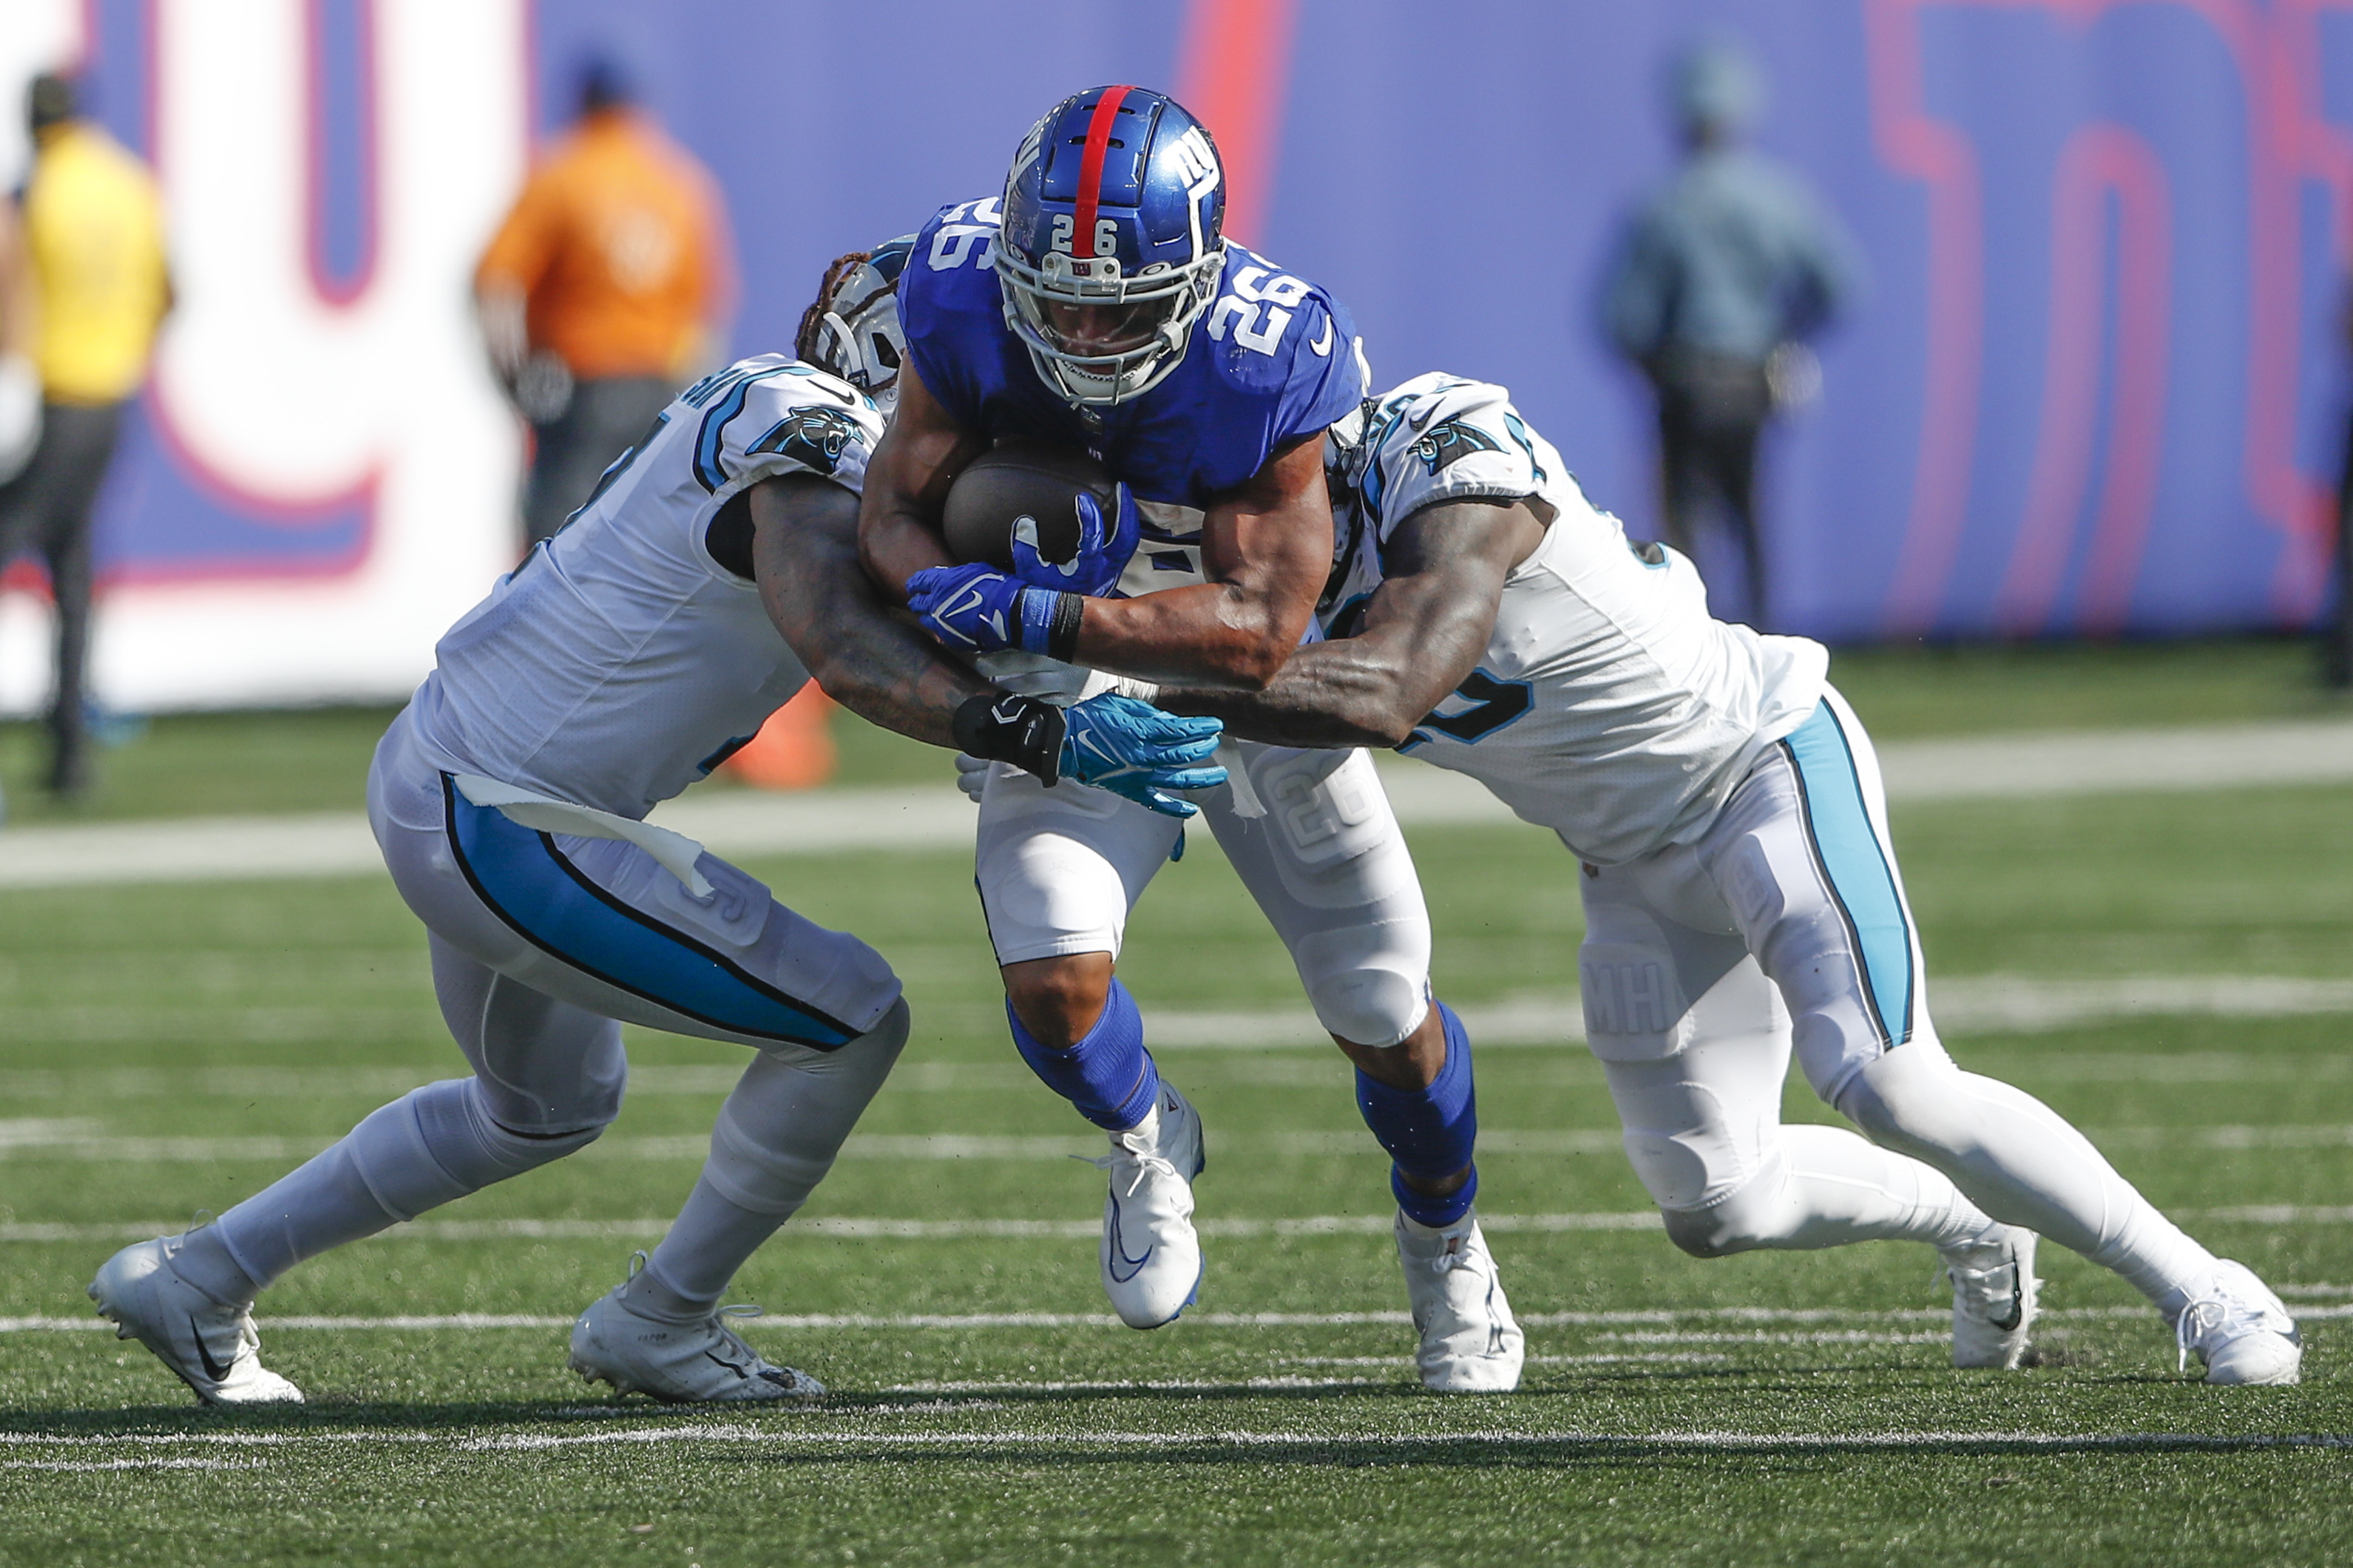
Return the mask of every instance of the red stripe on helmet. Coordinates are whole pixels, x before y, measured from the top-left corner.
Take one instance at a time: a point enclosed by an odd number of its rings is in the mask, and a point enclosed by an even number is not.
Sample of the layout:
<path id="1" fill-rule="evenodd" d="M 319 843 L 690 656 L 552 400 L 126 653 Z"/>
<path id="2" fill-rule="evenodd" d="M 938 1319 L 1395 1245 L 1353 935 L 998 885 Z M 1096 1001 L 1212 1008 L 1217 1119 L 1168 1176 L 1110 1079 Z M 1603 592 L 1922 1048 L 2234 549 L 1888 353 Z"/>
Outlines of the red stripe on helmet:
<path id="1" fill-rule="evenodd" d="M 1097 218 L 1099 189 L 1105 158 L 1119 106 L 1132 88 L 1124 85 L 1106 88 L 1092 112 L 1083 146 L 1072 246 L 1073 259 L 1093 255 L 1093 236 Z"/>

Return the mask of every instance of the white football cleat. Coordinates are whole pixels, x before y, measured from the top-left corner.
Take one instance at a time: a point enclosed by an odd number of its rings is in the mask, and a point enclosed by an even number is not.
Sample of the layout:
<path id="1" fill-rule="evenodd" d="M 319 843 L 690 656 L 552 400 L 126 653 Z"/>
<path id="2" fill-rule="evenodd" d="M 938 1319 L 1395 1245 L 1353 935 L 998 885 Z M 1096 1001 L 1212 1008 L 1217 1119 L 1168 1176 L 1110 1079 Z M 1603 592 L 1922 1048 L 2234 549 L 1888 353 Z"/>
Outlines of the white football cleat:
<path id="1" fill-rule="evenodd" d="M 620 1298 L 626 1284 L 595 1302 L 581 1314 L 572 1331 L 568 1365 L 586 1381 L 609 1383 L 618 1396 L 640 1392 L 665 1403 L 810 1401 L 825 1396 L 825 1385 L 802 1372 L 767 1363 L 722 1321 L 728 1316 L 757 1316 L 757 1308 L 723 1308 L 705 1319 L 687 1323 L 665 1322 L 637 1314 Z"/>
<path id="2" fill-rule="evenodd" d="M 1974 1241 L 1942 1249 L 1943 1271 L 1953 1289 L 1952 1363 L 1962 1369 L 2015 1370 L 2021 1363 L 2038 1309 L 2039 1280 L 2033 1272 L 2039 1237 L 2030 1230 L 2006 1225 L 1994 1227 Z"/>
<path id="3" fill-rule="evenodd" d="M 1473 1211 L 1443 1230 L 1420 1225 L 1399 1211 L 1393 1229 L 1413 1318 L 1419 1340 L 1415 1359 L 1422 1383 L 1438 1392 L 1508 1392 L 1517 1387 L 1525 1355 L 1524 1334 L 1515 1321 Z"/>
<path id="4" fill-rule="evenodd" d="M 2278 1297 L 2242 1263 L 2221 1259 L 2205 1292 L 2184 1309 L 2176 1323 L 2180 1371 L 2185 1371 L 2189 1355 L 2194 1352 L 2207 1367 L 2206 1384 L 2219 1385 L 2278 1385 L 2300 1382 L 2301 1342 L 2299 1330 Z"/>
<path id="5" fill-rule="evenodd" d="M 1190 1219 L 1195 1208 L 1190 1184 L 1206 1165 L 1199 1114 L 1181 1094 L 1164 1081 L 1154 1112 L 1137 1128 L 1111 1135 L 1111 1155 L 1091 1162 L 1110 1173 L 1099 1258 L 1103 1287 L 1123 1322 L 1146 1331 L 1170 1322 L 1197 1300 L 1203 1262 L 1198 1236 Z"/>
<path id="6" fill-rule="evenodd" d="M 262 1366 L 258 1358 L 259 1338 L 248 1306 L 226 1307 L 181 1279 L 169 1265 L 180 1238 L 161 1237 L 123 1247 L 102 1266 L 86 1293 L 97 1305 L 99 1313 L 117 1325 L 117 1338 L 139 1340 L 209 1405 L 302 1402 L 302 1391 L 290 1381 Z"/>

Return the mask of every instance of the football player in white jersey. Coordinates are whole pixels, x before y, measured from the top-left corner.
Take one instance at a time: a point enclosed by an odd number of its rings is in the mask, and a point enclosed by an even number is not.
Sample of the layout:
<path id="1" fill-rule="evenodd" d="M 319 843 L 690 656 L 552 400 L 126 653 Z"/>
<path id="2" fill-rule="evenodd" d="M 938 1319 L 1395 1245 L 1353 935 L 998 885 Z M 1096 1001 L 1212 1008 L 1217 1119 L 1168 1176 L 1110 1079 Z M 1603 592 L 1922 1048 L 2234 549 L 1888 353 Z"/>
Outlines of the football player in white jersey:
<path id="1" fill-rule="evenodd" d="M 138 1337 L 208 1404 L 300 1400 L 299 1388 L 260 1364 L 249 1305 L 293 1265 L 586 1146 L 617 1113 L 626 1082 L 622 1022 L 744 1045 L 757 1053 L 720 1111 L 708 1160 L 681 1216 L 641 1268 L 580 1316 L 570 1362 L 584 1376 L 672 1401 L 797 1399 L 823 1394 L 816 1380 L 758 1357 L 721 1319 L 718 1297 L 745 1258 L 804 1203 L 890 1069 L 909 1031 L 899 979 L 873 949 L 795 914 L 751 876 L 643 818 L 741 745 L 811 677 L 864 717 L 930 742 L 980 750 L 1067 795 L 1082 781 L 1166 808 L 1165 790 L 1215 786 L 1216 721 L 1176 720 L 1115 694 L 1062 710 L 997 689 L 881 609 L 856 556 L 857 491 L 896 387 L 894 283 L 906 243 L 838 261 L 802 326 L 798 353 L 743 360 L 681 393 L 573 518 L 444 636 L 429 676 L 380 744 L 369 779 L 368 812 L 396 887 L 428 929 L 434 984 L 471 1076 L 427 1085 L 375 1111 L 324 1153 L 198 1229 L 128 1247 L 103 1266 L 89 1292 L 125 1338 Z"/>
<path id="2" fill-rule="evenodd" d="M 1635 544 L 1581 493 L 1555 450 L 1526 426 L 1499 386 L 1433 374 L 1405 383 L 1335 429 L 1326 458 L 1338 521 L 1335 577 L 1318 611 L 1330 640 L 1301 648 L 1263 692 L 1162 691 L 1164 706 L 1223 718 L 1233 734 L 1288 744 L 1387 745 L 1478 779 L 1524 819 L 1555 830 L 1578 862 L 1588 922 L 1579 971 L 1588 1043 L 1604 1066 L 1630 1158 L 1679 1247 L 1699 1257 L 1900 1237 L 1938 1247 L 1954 1288 L 1957 1365 L 2016 1366 L 2034 1315 L 2036 1232 L 2115 1270 L 2146 1293 L 2217 1384 L 2294 1383 L 2301 1366 L 2297 1330 L 2276 1296 L 2242 1265 L 2216 1258 L 2151 1206 L 2076 1130 L 2025 1092 L 1957 1067 L 1938 1040 L 1927 1005 L 1920 948 L 1888 832 L 1883 786 L 1869 737 L 1828 680 L 1824 647 L 1714 620 L 1690 562 L 1656 543 Z M 1780 1089 L 1792 1049 L 1812 1089 L 1865 1134 L 1779 1122 Z"/>

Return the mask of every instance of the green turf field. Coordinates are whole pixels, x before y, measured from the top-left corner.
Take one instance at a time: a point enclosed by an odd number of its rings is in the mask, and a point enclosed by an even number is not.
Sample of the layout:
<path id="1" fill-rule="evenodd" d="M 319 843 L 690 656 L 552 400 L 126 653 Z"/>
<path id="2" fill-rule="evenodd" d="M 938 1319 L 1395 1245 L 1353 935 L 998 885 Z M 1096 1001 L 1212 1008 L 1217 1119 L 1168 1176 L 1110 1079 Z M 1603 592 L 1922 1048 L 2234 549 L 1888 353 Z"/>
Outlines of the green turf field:
<path id="1" fill-rule="evenodd" d="M 261 1307 L 267 1357 L 311 1393 L 295 1414 L 208 1415 L 144 1351 L 91 1330 L 80 1288 L 113 1247 L 236 1201 L 412 1083 L 458 1071 L 427 984 L 422 932 L 380 879 L 6 892 L 0 910 L 0 1561 L 32 1563 L 2332 1563 L 2353 1537 L 2353 1016 L 2306 1001 L 2117 1019 L 2060 1008 L 1951 1040 L 1965 1065 L 2019 1081 L 2088 1128 L 2156 1200 L 2272 1279 L 2305 1316 L 2306 1382 L 2294 1390 L 2210 1391 L 2177 1375 L 2171 1335 L 2124 1285 L 2052 1249 L 2040 1366 L 2010 1376 L 1949 1371 L 1930 1254 L 1894 1246 L 1696 1262 L 1648 1225 L 1596 1069 L 1578 1046 L 1493 1041 L 1481 1053 L 1482 1208 L 1530 1344 L 1522 1394 L 1440 1401 L 1412 1382 L 1381 1159 L 1356 1121 L 1345 1064 L 1312 1036 L 1223 1049 L 1203 1014 L 1282 1015 L 1299 1007 L 1287 962 L 1215 854 L 1168 868 L 1140 908 L 1122 970 L 1148 1009 L 1176 1016 L 1163 1068 L 1203 1106 L 1212 1162 L 1198 1185 L 1209 1268 L 1198 1310 L 1152 1335 L 1109 1326 L 1094 1277 L 1100 1176 L 1069 1159 L 1090 1141 L 1010 1053 L 963 856 L 868 855 L 756 864 L 787 901 L 874 941 L 906 976 L 918 1021 L 904 1062 L 816 1201 L 745 1272 L 736 1295 L 770 1310 L 748 1337 L 838 1391 L 814 1410 L 682 1412 L 588 1394 L 564 1368 L 565 1322 L 651 1242 L 692 1181 L 703 1133 L 740 1058 L 729 1048 L 638 1034 L 631 1101 L 611 1133 L 584 1154 L 298 1270 Z M 1931 964 L 1957 998 L 2200 980 L 2342 982 L 2353 969 L 2353 816 L 2345 789 L 2304 788 L 1902 807 L 1895 825 Z M 2111 724 L 2297 711 L 2255 652 L 2242 668 L 2058 667 L 1922 654 L 1841 670 L 1866 716 L 1900 734 L 2064 723 L 2089 683 Z M 1533 830 L 1415 833 L 1438 930 L 1438 983 L 1455 1003 L 1574 1007 L 1575 867 Z M 346 767 L 364 722 L 188 720 L 177 762 L 115 753 L 142 799 L 227 811 L 244 750 Z M 321 786 L 286 806 L 353 807 Z M 1977 686 L 2007 682 L 2006 726 Z"/>

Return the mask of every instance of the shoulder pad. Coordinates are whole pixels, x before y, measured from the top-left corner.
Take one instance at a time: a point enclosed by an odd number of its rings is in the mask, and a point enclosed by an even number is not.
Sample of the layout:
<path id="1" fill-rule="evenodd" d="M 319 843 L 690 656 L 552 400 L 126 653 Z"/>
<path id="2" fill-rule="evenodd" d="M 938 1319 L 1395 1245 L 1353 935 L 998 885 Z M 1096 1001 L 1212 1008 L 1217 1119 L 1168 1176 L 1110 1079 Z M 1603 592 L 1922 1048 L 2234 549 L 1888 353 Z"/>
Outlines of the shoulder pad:
<path id="1" fill-rule="evenodd" d="M 1462 497 L 1509 499 L 1539 494 L 1553 477 L 1557 462 L 1529 431 L 1501 386 L 1434 373 L 1418 377 L 1383 395 L 1373 408 L 1364 439 L 1368 451 L 1361 491 L 1384 539 L 1398 522 L 1431 504 Z"/>
<path id="2" fill-rule="evenodd" d="M 712 493 L 786 473 L 804 472 L 835 479 L 851 489 L 860 488 L 867 460 L 882 432 L 882 422 L 871 401 L 851 385 L 818 368 L 779 354 L 741 361 L 687 389 L 676 405 L 684 416 L 696 420 L 691 461 L 695 479 Z"/>

